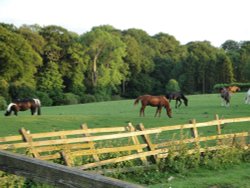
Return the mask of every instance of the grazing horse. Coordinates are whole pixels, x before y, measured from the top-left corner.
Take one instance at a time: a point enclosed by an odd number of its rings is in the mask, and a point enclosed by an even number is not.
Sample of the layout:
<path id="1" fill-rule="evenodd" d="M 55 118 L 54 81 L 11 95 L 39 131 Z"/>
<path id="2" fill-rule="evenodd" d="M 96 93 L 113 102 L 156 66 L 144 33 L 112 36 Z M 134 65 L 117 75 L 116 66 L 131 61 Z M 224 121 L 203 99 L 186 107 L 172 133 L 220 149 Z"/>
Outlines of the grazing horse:
<path id="1" fill-rule="evenodd" d="M 10 116 L 12 112 L 13 111 L 16 116 L 18 115 L 18 111 L 25 111 L 29 109 L 31 110 L 31 115 L 32 115 L 36 114 L 41 115 L 41 103 L 39 99 L 21 99 L 23 100 L 18 99 L 9 104 L 6 111 L 5 116 Z"/>
<path id="2" fill-rule="evenodd" d="M 237 86 L 229 86 L 227 89 L 230 93 L 234 93 L 240 91 L 240 88 Z"/>
<path id="3" fill-rule="evenodd" d="M 145 116 L 144 111 L 147 105 L 154 107 L 157 107 L 156 114 L 155 112 L 155 117 L 156 117 L 158 113 L 160 118 L 161 112 L 162 107 L 165 107 L 166 111 L 167 114 L 170 119 L 172 116 L 172 112 L 170 107 L 169 102 L 166 97 L 162 96 L 156 96 L 146 95 L 142 95 L 144 96 L 140 96 L 134 101 L 134 105 L 137 105 L 140 100 L 142 105 L 140 111 L 140 116 Z"/>
<path id="4" fill-rule="evenodd" d="M 185 106 L 188 106 L 188 100 L 184 95 L 182 92 L 171 92 L 173 93 L 168 93 L 167 92 L 166 97 L 169 101 L 170 103 L 172 99 L 173 100 L 176 100 L 175 108 L 180 107 L 182 103 L 182 99 L 184 102 Z M 179 101 L 179 106 L 178 104 Z"/>
<path id="5" fill-rule="evenodd" d="M 230 93 L 227 89 L 228 88 L 222 88 L 220 92 L 221 94 L 222 101 L 221 105 L 224 106 L 229 107 L 230 105 L 231 94 Z"/>
<path id="6" fill-rule="evenodd" d="M 248 90 L 245 98 L 245 102 L 246 104 L 250 104 L 250 87 L 249 90 Z"/>

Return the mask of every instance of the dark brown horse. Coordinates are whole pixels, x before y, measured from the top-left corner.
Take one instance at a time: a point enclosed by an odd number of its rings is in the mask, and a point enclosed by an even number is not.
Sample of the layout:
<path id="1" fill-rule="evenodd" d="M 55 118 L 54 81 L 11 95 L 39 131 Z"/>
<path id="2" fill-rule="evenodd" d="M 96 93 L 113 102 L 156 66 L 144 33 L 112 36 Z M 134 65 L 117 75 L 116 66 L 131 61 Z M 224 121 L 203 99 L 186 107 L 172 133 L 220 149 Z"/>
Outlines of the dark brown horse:
<path id="1" fill-rule="evenodd" d="M 21 99 L 23 100 L 18 99 L 9 104 L 6 111 L 5 116 L 10 116 L 13 111 L 16 116 L 18 115 L 18 111 L 25 111 L 29 109 L 31 110 L 31 115 L 32 115 L 36 114 L 41 115 L 41 103 L 39 99 Z"/>
<path id="2" fill-rule="evenodd" d="M 188 100 L 184 95 L 182 92 L 170 92 L 172 93 L 168 93 L 167 92 L 166 97 L 169 101 L 170 103 L 172 99 L 173 100 L 176 100 L 175 107 L 176 108 L 180 107 L 182 103 L 182 99 L 186 107 L 187 105 L 188 107 Z"/>
<path id="3" fill-rule="evenodd" d="M 230 105 L 231 94 L 230 93 L 227 88 L 222 88 L 220 92 L 221 98 L 222 98 L 222 102 L 221 105 L 224 106 L 229 107 Z"/>
<path id="4" fill-rule="evenodd" d="M 162 107 L 165 107 L 168 117 L 172 118 L 172 112 L 170 107 L 169 102 L 165 96 L 159 96 L 143 95 L 144 96 L 140 96 L 134 101 L 134 105 L 137 105 L 140 100 L 142 105 L 140 111 L 140 116 L 145 116 L 144 111 L 147 105 L 148 106 L 157 107 L 156 114 L 155 112 L 155 117 L 156 117 L 158 113 L 160 118 Z"/>

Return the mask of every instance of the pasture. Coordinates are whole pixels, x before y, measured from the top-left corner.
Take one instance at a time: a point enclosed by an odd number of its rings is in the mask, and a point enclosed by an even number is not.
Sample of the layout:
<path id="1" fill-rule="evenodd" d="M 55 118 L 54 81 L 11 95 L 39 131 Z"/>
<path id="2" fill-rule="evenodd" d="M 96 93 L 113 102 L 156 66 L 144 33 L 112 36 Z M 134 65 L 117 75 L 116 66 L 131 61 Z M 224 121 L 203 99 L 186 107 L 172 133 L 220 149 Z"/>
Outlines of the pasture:
<path id="1" fill-rule="evenodd" d="M 203 122 L 213 120 L 215 115 L 218 114 L 220 118 L 228 118 L 245 117 L 250 115 L 250 105 L 244 104 L 245 93 L 237 93 L 232 95 L 231 106 L 228 108 L 221 106 L 221 100 L 218 94 L 194 95 L 187 96 L 189 100 L 189 104 L 188 108 L 183 105 L 179 108 L 175 110 L 175 101 L 171 101 L 171 103 L 173 118 L 168 118 L 165 109 L 162 109 L 161 117 L 153 117 L 157 108 L 148 106 L 145 110 L 145 117 L 140 117 L 139 112 L 141 105 L 134 106 L 134 100 L 126 100 L 92 103 L 73 105 L 64 106 L 42 107 L 42 116 L 31 116 L 29 111 L 19 112 L 17 117 L 13 115 L 6 117 L 4 115 L 5 111 L 0 111 L 0 132 L 0 136 L 14 135 L 18 133 L 17 131 L 22 127 L 29 130 L 33 133 L 40 132 L 45 132 L 61 130 L 65 130 L 78 129 L 82 123 L 86 123 L 91 128 L 98 127 L 105 127 L 126 126 L 129 121 L 134 125 L 142 122 L 146 128 L 156 127 L 168 125 L 185 124 L 191 119 L 196 119 L 197 122 Z M 242 129 L 239 125 L 238 130 Z"/>
<path id="2" fill-rule="evenodd" d="M 249 117 L 250 113 L 250 105 L 244 104 L 245 92 L 233 94 L 230 107 L 226 108 L 221 106 L 221 99 L 218 94 L 194 95 L 186 96 L 189 100 L 189 104 L 188 108 L 183 105 L 177 109 L 175 107 L 175 101 L 171 101 L 171 103 L 173 118 L 168 118 L 165 109 L 162 110 L 161 117 L 153 117 L 157 108 L 147 107 L 145 111 L 145 117 L 140 117 L 139 112 L 141 105 L 134 106 L 134 100 L 125 100 L 104 102 L 75 105 L 48 107 L 42 107 L 42 116 L 31 116 L 29 111 L 23 112 L 19 112 L 18 116 L 13 116 L 6 117 L 3 115 L 5 111 L 1 111 L 0 122 L 0 136 L 16 135 L 21 127 L 29 130 L 33 133 L 40 132 L 44 132 L 64 130 L 78 129 L 82 123 L 86 123 L 90 128 L 126 126 L 130 122 L 135 125 L 142 123 L 148 128 L 170 125 L 185 124 L 191 119 L 195 118 L 197 122 L 206 122 L 214 119 L 215 114 L 218 114 L 220 118 L 226 118 Z M 169 184 L 159 184 L 153 187 L 158 187 L 176 185 L 175 187 L 181 187 L 183 184 L 177 183 L 182 181 L 186 185 L 192 188 L 192 178 L 194 182 L 201 178 L 198 174 L 202 173 L 209 178 L 205 178 L 198 183 L 196 187 L 200 187 L 207 180 L 215 182 L 214 185 L 219 182 L 223 181 L 223 177 L 227 183 L 233 171 L 227 170 L 221 173 L 221 179 L 214 180 L 210 180 L 215 172 L 208 172 L 204 171 L 196 173 L 194 172 L 190 174 L 190 178 L 188 181 L 186 178 L 178 177 L 178 182 L 174 185 L 175 180 Z M 236 180 L 231 180 L 243 183 L 244 186 L 250 180 L 242 181 L 242 178 L 247 177 L 246 174 L 249 173 L 249 164 L 244 168 L 238 168 L 234 170 L 237 171 Z M 226 126 L 223 131 L 228 133 L 244 131 L 250 131 L 249 127 L 240 123 L 239 125 L 230 127 L 231 126 Z M 203 134 L 210 134 L 211 130 L 205 129 Z"/>

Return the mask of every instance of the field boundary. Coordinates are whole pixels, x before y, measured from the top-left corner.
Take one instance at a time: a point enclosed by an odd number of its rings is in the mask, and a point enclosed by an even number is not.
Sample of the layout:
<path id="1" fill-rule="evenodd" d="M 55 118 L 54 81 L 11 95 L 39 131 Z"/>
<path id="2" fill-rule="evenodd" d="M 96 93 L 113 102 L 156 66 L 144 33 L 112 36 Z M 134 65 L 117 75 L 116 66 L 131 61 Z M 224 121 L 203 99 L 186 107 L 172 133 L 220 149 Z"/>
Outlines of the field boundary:
<path id="1" fill-rule="evenodd" d="M 125 161 L 136 160 L 143 166 L 149 168 L 153 165 L 158 163 L 160 159 L 165 158 L 169 155 L 169 151 L 174 149 L 177 156 L 181 145 L 186 144 L 189 148 L 188 153 L 193 153 L 199 151 L 200 153 L 208 151 L 236 147 L 240 147 L 245 150 L 249 149 L 250 143 L 250 131 L 230 133 L 223 133 L 223 128 L 227 125 L 234 126 L 238 123 L 250 121 L 250 117 L 225 119 L 220 119 L 217 114 L 214 120 L 206 122 L 197 123 L 195 119 L 191 120 L 186 124 L 160 127 L 156 128 L 150 128 L 146 129 L 142 123 L 134 127 L 131 122 L 125 127 L 101 128 L 88 128 L 87 124 L 81 125 L 79 130 L 62 131 L 42 133 L 32 133 L 22 127 L 19 131 L 20 135 L 10 136 L 0 138 L 0 150 L 7 150 L 22 153 L 33 157 L 37 159 L 54 161 L 58 160 L 65 165 L 86 171 L 93 171 L 100 172 L 102 171 L 107 172 L 109 167 L 118 168 L 116 165 Z M 169 139 L 159 141 L 154 139 L 158 135 L 170 131 L 177 131 L 180 136 L 176 139 L 169 140 Z M 200 129 L 212 126 L 215 134 L 208 136 L 199 135 Z M 182 132 L 189 129 L 189 135 L 186 137 L 182 137 Z M 132 166 L 127 168 L 131 170 Z M 108 142 L 108 145 L 103 144 Z M 81 163 L 78 162 L 80 158 Z"/>

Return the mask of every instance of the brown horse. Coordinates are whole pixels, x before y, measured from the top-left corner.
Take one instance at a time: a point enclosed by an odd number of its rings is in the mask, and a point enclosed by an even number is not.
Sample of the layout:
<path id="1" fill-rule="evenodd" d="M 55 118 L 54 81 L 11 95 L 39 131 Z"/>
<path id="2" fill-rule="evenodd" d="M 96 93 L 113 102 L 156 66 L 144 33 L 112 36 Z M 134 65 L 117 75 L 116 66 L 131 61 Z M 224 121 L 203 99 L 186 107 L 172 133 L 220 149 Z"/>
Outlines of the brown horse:
<path id="1" fill-rule="evenodd" d="M 165 107 L 168 117 L 171 118 L 172 116 L 172 112 L 170 107 L 169 102 L 166 97 L 162 96 L 156 96 L 146 95 L 142 95 L 144 96 L 140 96 L 134 101 L 134 105 L 137 105 L 140 100 L 142 105 L 140 111 L 140 116 L 145 116 L 144 111 L 147 105 L 154 107 L 157 107 L 156 114 L 155 112 L 155 117 L 156 117 L 158 113 L 160 118 L 161 112 L 162 107 Z"/>
<path id="2" fill-rule="evenodd" d="M 32 115 L 36 114 L 41 115 L 41 103 L 39 99 L 21 99 L 23 100 L 18 99 L 9 104 L 6 111 L 5 116 L 10 116 L 12 112 L 13 111 L 16 116 L 18 115 L 18 111 L 25 111 L 29 109 L 31 110 L 31 115 Z"/>
<path id="3" fill-rule="evenodd" d="M 237 86 L 231 86 L 227 87 L 227 89 L 230 93 L 234 93 L 240 91 L 240 88 Z"/>

